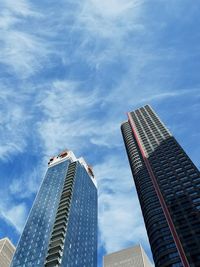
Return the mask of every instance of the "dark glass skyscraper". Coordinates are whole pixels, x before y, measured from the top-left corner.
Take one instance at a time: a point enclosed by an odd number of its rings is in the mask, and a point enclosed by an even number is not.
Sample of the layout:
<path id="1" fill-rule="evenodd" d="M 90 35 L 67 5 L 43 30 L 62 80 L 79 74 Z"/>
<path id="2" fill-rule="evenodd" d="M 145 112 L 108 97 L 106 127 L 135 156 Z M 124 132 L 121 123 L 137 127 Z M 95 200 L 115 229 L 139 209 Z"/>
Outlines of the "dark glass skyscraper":
<path id="1" fill-rule="evenodd" d="M 199 171 L 175 139 L 163 124 L 149 105 L 143 107 L 128 113 L 128 121 L 123 123 L 121 128 L 138 195 L 149 239 L 156 267 L 176 267 L 180 266 L 189 267 L 195 267 L 200 266 L 200 175 Z"/>
<path id="2" fill-rule="evenodd" d="M 52 157 L 49 162 L 48 170 L 39 190 L 19 242 L 12 262 L 11 267 L 86 267 L 97 267 L 97 193 L 96 182 L 91 168 L 86 163 L 83 158 L 77 159 L 71 151 L 64 151 L 56 157 Z"/>

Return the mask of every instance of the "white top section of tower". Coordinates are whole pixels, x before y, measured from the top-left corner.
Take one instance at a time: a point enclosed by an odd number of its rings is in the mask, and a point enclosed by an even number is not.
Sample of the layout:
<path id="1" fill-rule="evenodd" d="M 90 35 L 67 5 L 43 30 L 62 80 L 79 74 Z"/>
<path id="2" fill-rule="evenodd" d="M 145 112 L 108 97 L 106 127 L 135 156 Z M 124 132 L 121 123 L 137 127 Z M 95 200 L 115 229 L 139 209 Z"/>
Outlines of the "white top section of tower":
<path id="1" fill-rule="evenodd" d="M 97 188 L 97 183 L 91 166 L 87 164 L 83 157 L 81 157 L 77 159 L 73 152 L 69 150 L 65 150 L 62 152 L 57 156 L 55 156 L 51 157 L 48 163 L 48 166 L 49 168 L 54 166 L 64 161 L 69 160 L 72 162 L 76 162 L 77 161 L 84 167 L 91 179 Z"/>
<path id="2" fill-rule="evenodd" d="M 84 167 L 91 178 L 96 187 L 97 187 L 97 182 L 95 177 L 91 166 L 87 164 L 83 157 L 79 157 L 81 158 L 78 158 L 79 163 Z"/>
<path id="3" fill-rule="evenodd" d="M 60 163 L 64 161 L 69 160 L 72 162 L 78 161 L 77 160 L 77 159 L 73 152 L 71 151 L 66 150 L 62 152 L 57 156 L 55 156 L 51 157 L 48 163 L 48 166 L 51 167 Z"/>

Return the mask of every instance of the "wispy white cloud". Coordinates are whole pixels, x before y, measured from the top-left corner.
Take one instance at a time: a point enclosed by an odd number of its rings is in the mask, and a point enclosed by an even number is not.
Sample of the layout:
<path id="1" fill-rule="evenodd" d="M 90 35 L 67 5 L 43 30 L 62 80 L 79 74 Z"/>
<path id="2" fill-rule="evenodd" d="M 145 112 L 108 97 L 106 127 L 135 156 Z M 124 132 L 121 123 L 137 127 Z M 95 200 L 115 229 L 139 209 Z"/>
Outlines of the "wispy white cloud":
<path id="1" fill-rule="evenodd" d="M 180 97 L 184 97 L 188 95 L 194 94 L 199 95 L 200 89 L 195 88 L 191 88 L 178 90 L 173 89 L 165 90 L 163 87 L 163 91 L 159 92 L 161 93 L 156 93 L 145 98 L 141 98 L 141 99 L 137 101 L 137 104 L 143 104 L 151 102 L 163 101 L 165 99 L 177 97 L 182 98 Z"/>
<path id="2" fill-rule="evenodd" d="M 33 7 L 30 2 L 29 0 L 20 0 L 16 1 L 10 0 L 2 0 L 0 4 L 0 8 L 2 13 L 7 12 L 13 13 L 13 14 L 27 17 L 28 16 L 32 16 L 37 14 L 38 13 L 34 11 Z"/>
<path id="3" fill-rule="evenodd" d="M 143 9 L 143 5 L 147 1 L 141 0 L 124 0 L 126 1 L 115 0 L 107 1 L 85 0 L 76 2 L 68 1 L 62 2 L 62 8 L 57 7 L 56 11 L 59 15 L 59 23 L 57 17 L 52 17 L 52 23 L 46 27 L 46 31 L 50 34 L 54 34 L 56 38 L 65 34 L 68 36 L 68 40 L 62 38 L 56 41 L 57 45 L 62 44 L 66 44 L 66 50 L 61 52 L 60 55 L 63 61 L 68 65 L 72 62 L 78 62 L 80 59 L 87 63 L 89 66 L 98 68 L 102 65 L 118 61 L 119 57 L 127 55 L 133 46 L 132 42 L 127 42 L 126 40 L 129 36 L 134 36 L 140 32 L 145 33 L 144 23 L 139 18 Z M 66 8 L 69 12 L 63 12 Z M 71 43 L 75 40 L 75 43 Z M 71 49 L 72 46 L 75 49 Z"/>
<path id="4" fill-rule="evenodd" d="M 41 166 L 39 163 L 33 170 L 30 171 L 30 169 L 21 175 L 20 176 L 16 175 L 15 174 L 9 186 L 9 191 L 10 195 L 17 197 L 19 199 L 23 199 L 30 198 L 34 195 L 35 195 L 38 189 L 43 177 L 44 177 L 46 169 L 46 164 L 42 160 L 41 164 L 42 162 Z"/>
<path id="5" fill-rule="evenodd" d="M 128 167 L 123 161 L 122 157 L 119 155 L 112 155 L 112 157 L 105 157 L 103 162 L 94 166 L 95 174 L 98 180 L 99 196 L 99 226 L 101 238 L 101 242 L 108 253 L 122 249 L 135 243 L 141 243 L 145 245 L 147 242 L 147 237 L 138 201 L 133 188 L 133 181 Z"/>
<path id="6" fill-rule="evenodd" d="M 93 13 L 99 15 L 99 16 L 108 18 L 109 20 L 124 16 L 124 14 L 134 11 L 132 9 L 136 7 L 138 3 L 139 4 L 140 4 L 144 1 L 132 0 L 126 0 L 122 2 L 123 1 L 117 0 L 113 0 L 109 1 L 109 2 L 104 0 L 100 2 L 96 0 L 92 0 L 88 1 L 88 6 L 90 6 L 91 13 Z"/>
<path id="7" fill-rule="evenodd" d="M 79 82 L 75 82 L 66 80 L 62 81 L 56 81 L 49 86 L 49 91 L 42 93 L 37 105 L 42 112 L 44 117 L 38 124 L 38 131 L 43 143 L 45 144 L 45 150 L 48 155 L 54 153 L 60 149 L 62 150 L 64 145 L 74 150 L 83 151 L 89 144 L 102 145 L 109 147 L 112 146 L 118 146 L 116 139 L 116 133 L 118 133 L 118 125 L 117 125 L 106 117 L 100 117 L 96 118 L 90 110 L 93 110 L 97 112 L 104 100 L 97 90 L 91 90 L 87 93 L 83 90 L 81 88 L 83 84 Z M 103 128 L 104 134 L 102 134 L 102 126 Z"/>
<path id="8" fill-rule="evenodd" d="M 55 118 L 62 118 L 63 120 L 70 119 L 77 115 L 78 108 L 80 108 L 80 111 L 84 111 L 84 115 L 86 114 L 89 108 L 99 101 L 97 97 L 97 92 L 93 91 L 89 93 L 86 92 L 91 88 L 86 88 L 86 90 L 81 90 L 81 86 L 82 86 L 81 82 L 77 81 L 65 80 L 55 80 L 52 84 L 46 85 L 50 88 L 43 93 L 41 93 L 41 102 L 39 103 L 43 109 L 44 114 L 48 117 Z M 85 111 L 83 110 L 85 107 Z"/>
<path id="9" fill-rule="evenodd" d="M 1 31 L 1 48 L 0 46 L 2 52 L 0 58 L 0 62 L 6 65 L 11 68 L 14 72 L 24 78 L 35 73 L 39 69 L 41 68 L 41 58 L 45 59 L 44 58 L 47 53 L 47 49 L 42 44 L 42 40 L 35 36 L 25 32 L 21 32 L 17 30 L 11 30 L 7 31 Z"/>
<path id="10" fill-rule="evenodd" d="M 78 92 L 79 84 L 72 81 L 56 81 L 52 84 L 47 85 L 50 87 L 48 91 L 42 93 L 37 105 L 41 110 L 45 120 L 41 120 L 38 124 L 38 132 L 42 140 L 45 145 L 45 153 L 49 154 L 54 153 L 60 149 L 62 150 L 64 146 L 73 146 L 74 148 L 80 145 L 81 139 L 85 137 L 86 135 L 91 134 L 90 131 L 93 127 L 92 126 L 93 122 L 87 119 L 86 113 L 87 115 L 88 110 L 94 106 L 97 101 L 94 93 L 88 95 L 83 92 Z M 87 144 L 82 144 L 83 147 Z"/>
<path id="11" fill-rule="evenodd" d="M 0 99 L 1 108 L 0 111 L 1 120 L 0 125 L 0 133 L 1 139 L 0 154 L 0 158 L 4 160 L 9 159 L 10 155 L 24 151 L 25 147 L 26 147 L 26 143 L 25 139 L 27 135 L 27 123 L 31 116 L 26 112 L 25 102 L 26 96 L 22 94 L 18 99 L 15 92 L 13 92 L 11 88 L 2 83 L 0 83 L 1 88 Z"/>
<path id="12" fill-rule="evenodd" d="M 22 233 L 21 232 L 24 226 L 25 221 L 27 217 L 27 209 L 25 203 L 20 203 L 16 204 L 12 199 L 4 194 L 5 193 L 1 191 L 1 194 L 3 198 L 3 201 L 0 202 L 0 217 L 4 219 L 9 224 L 13 226 L 13 228 L 15 228 L 18 233 Z"/>
<path id="13" fill-rule="evenodd" d="M 28 0 L 21 0 L 13 2 L 12 0 L 3 0 L 0 4 L 0 48 L 1 50 L 0 63 L 5 65 L 8 69 L 21 77 L 25 78 L 35 73 L 39 69 L 41 68 L 41 63 L 45 60 L 46 56 L 49 52 L 47 47 L 44 43 L 42 39 L 38 36 L 34 30 L 30 31 L 29 23 L 31 23 L 31 19 L 39 19 L 41 17 L 40 13 L 36 11 Z"/>
<path id="14" fill-rule="evenodd" d="M 83 1 L 80 7 L 81 11 L 80 15 L 78 18 L 78 22 L 88 34 L 94 35 L 99 38 L 105 38 L 110 40 L 113 39 L 119 39 L 127 34 L 127 32 L 132 31 L 135 27 L 142 26 L 137 23 L 137 19 L 140 12 L 141 7 L 144 2 L 143 0 L 124 0 L 126 1 L 114 0 L 108 1 L 104 0 L 100 2 L 96 0 L 90 0 L 88 1 Z M 130 24 L 136 22 L 132 25 Z"/>

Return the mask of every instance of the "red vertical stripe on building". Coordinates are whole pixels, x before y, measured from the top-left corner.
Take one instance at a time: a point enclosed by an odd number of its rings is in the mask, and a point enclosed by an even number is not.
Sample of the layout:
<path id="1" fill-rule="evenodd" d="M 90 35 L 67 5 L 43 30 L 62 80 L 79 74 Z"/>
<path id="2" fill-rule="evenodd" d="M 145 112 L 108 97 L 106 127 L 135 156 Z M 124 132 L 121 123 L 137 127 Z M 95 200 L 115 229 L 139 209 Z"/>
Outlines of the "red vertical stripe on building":
<path id="1" fill-rule="evenodd" d="M 139 148 L 141 153 L 146 167 L 148 171 L 149 175 L 151 179 L 155 190 L 159 199 L 161 206 L 166 218 L 168 224 L 175 243 L 181 259 L 182 263 L 184 267 L 190 267 L 181 243 L 179 237 L 177 233 L 170 214 L 162 194 L 158 185 L 157 180 L 154 174 L 149 161 L 144 150 L 140 141 L 137 133 L 135 124 L 132 118 L 130 113 L 128 113 L 128 120 L 132 129 L 134 135 Z"/>

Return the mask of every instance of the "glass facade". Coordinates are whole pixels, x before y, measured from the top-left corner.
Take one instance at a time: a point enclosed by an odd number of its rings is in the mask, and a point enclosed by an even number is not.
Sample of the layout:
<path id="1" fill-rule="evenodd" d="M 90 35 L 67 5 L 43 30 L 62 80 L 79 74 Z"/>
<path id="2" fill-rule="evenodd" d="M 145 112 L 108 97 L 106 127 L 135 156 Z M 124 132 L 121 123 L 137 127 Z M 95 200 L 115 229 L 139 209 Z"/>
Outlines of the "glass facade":
<path id="1" fill-rule="evenodd" d="M 61 267 L 77 267 L 81 266 L 82 267 L 97 266 L 97 194 L 96 189 L 92 181 L 88 176 L 86 170 L 78 162 L 75 179 L 72 199 L 72 203 L 70 209 L 69 218 L 69 222 L 67 230 L 67 237 L 65 241 L 63 256 L 62 260 Z"/>
<path id="2" fill-rule="evenodd" d="M 121 125 L 122 132 L 129 160 L 137 190 L 150 243 L 156 267 L 157 266 L 188 266 L 193 267 L 200 266 L 200 215 L 199 211 L 200 187 L 200 176 L 199 171 L 175 139 L 160 120 L 150 106 L 147 105 L 128 114 L 129 120 Z"/>
<path id="3" fill-rule="evenodd" d="M 84 166 L 78 160 L 69 158 L 64 158 L 57 156 L 55 162 L 52 160 L 35 200 L 19 242 L 12 262 L 11 267 L 34 267 L 55 266 L 80 266 L 95 267 L 97 259 L 96 252 L 97 254 L 97 190 L 93 178 Z M 59 241 L 59 235 L 62 235 L 63 244 L 59 253 L 60 258 L 57 265 L 52 264 L 47 261 L 49 253 L 51 258 L 56 256 L 51 253 L 57 250 L 56 246 L 49 247 Z M 70 187 L 70 199 L 68 190 L 66 194 L 66 185 L 73 180 L 73 186 Z M 76 170 L 74 173 L 70 173 L 70 165 L 75 166 Z M 61 200 L 64 196 L 66 201 Z M 55 237 L 55 228 L 57 232 Z M 52 242 L 53 237 L 55 242 Z"/>

